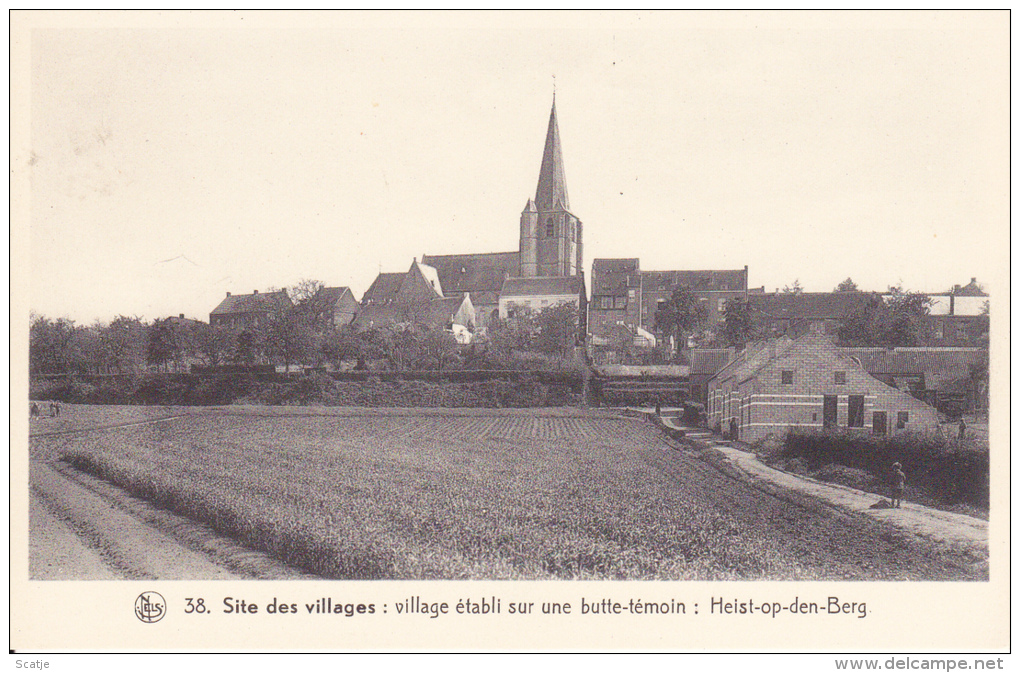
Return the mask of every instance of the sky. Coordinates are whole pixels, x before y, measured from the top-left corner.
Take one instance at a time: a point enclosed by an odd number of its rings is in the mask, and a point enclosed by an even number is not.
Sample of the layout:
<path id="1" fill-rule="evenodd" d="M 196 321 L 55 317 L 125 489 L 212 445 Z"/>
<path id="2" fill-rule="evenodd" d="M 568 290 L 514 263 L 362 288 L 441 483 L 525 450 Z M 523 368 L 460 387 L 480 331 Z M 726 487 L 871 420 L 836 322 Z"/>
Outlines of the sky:
<path id="1" fill-rule="evenodd" d="M 25 228 L 27 304 L 33 312 L 88 323 L 125 314 L 151 319 L 179 314 L 204 319 L 228 292 L 265 291 L 312 279 L 350 288 L 359 299 L 379 271 L 404 271 L 420 255 L 516 251 L 520 211 L 535 192 L 554 87 L 571 211 L 584 222 L 584 269 L 597 257 L 639 257 L 642 270 L 749 268 L 749 285 L 773 291 L 797 280 L 806 291 L 829 291 L 848 276 L 866 291 L 897 285 L 935 293 L 977 278 L 991 294 L 1008 293 L 1009 153 L 1009 13 L 578 13 L 152 13 L 14 14 L 12 45 L 27 56 L 13 83 L 24 80 L 29 96 L 12 110 L 14 189 L 25 185 L 27 209 L 12 225 Z"/>

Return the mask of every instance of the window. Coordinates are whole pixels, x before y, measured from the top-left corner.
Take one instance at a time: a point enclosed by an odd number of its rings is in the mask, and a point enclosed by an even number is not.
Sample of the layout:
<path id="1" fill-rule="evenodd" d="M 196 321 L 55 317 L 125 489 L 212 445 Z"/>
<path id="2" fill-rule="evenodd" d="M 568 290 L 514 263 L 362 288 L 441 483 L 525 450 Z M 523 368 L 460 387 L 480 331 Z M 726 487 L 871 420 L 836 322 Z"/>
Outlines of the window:
<path id="1" fill-rule="evenodd" d="M 835 371 L 834 374 L 834 383 L 838 385 L 846 385 L 846 371 Z"/>
<path id="2" fill-rule="evenodd" d="M 625 309 L 626 305 L 627 297 L 615 297 L 615 309 Z"/>
<path id="3" fill-rule="evenodd" d="M 547 221 L 546 226 L 546 237 L 551 238 L 555 236 L 555 224 L 554 219 L 550 217 Z"/>
<path id="4" fill-rule="evenodd" d="M 857 427 L 862 428 L 864 425 L 864 395 L 849 395 L 848 422 L 848 427 Z"/>
<path id="5" fill-rule="evenodd" d="M 794 381 L 794 372 L 791 370 L 783 370 L 781 373 L 781 380 L 782 384 L 787 385 L 792 385 Z"/>
<path id="6" fill-rule="evenodd" d="M 906 428 L 907 423 L 909 422 L 909 412 L 901 411 L 897 413 L 897 429 L 901 430 Z"/>
<path id="7" fill-rule="evenodd" d="M 724 313 L 726 308 L 726 304 L 727 300 L 724 298 L 720 298 L 718 301 L 718 312 L 720 313 Z"/>
<path id="8" fill-rule="evenodd" d="M 612 309 L 613 306 L 612 301 L 612 297 L 601 297 L 601 308 L 604 310 Z"/>
<path id="9" fill-rule="evenodd" d="M 572 242 L 576 240 L 575 224 L 573 222 L 569 222 L 568 226 L 569 228 L 569 235 Z"/>
<path id="10" fill-rule="evenodd" d="M 635 291 L 634 289 L 630 289 L 628 292 L 628 296 L 632 298 L 633 298 L 636 296 Z"/>

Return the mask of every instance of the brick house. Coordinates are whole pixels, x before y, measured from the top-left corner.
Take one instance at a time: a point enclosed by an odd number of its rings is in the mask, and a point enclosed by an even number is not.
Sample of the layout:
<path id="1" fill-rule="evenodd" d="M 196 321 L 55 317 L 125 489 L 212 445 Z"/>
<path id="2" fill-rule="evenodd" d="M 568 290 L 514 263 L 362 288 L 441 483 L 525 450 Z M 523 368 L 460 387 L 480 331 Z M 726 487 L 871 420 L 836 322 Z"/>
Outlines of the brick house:
<path id="1" fill-rule="evenodd" d="M 285 291 L 268 292 L 260 294 L 256 289 L 252 294 L 238 295 L 227 292 L 225 298 L 210 314 L 210 325 L 246 330 L 255 329 L 265 326 L 271 317 L 292 307 L 293 303 Z"/>
<path id="2" fill-rule="evenodd" d="M 735 270 L 693 270 L 641 271 L 638 258 L 619 258 L 615 259 L 595 259 L 592 269 L 592 296 L 588 312 L 589 329 L 595 341 L 611 339 L 619 325 L 625 325 L 633 334 L 639 334 L 639 329 L 652 333 L 660 343 L 667 343 L 661 330 L 656 330 L 656 315 L 661 305 L 665 304 L 678 287 L 687 287 L 706 308 L 706 329 L 715 329 L 724 320 L 726 303 L 735 298 L 743 298 L 747 295 L 748 267 Z"/>
<path id="3" fill-rule="evenodd" d="M 708 381 L 708 423 L 727 430 L 734 419 L 741 440 L 751 442 L 771 436 L 781 437 L 789 428 L 826 429 L 848 429 L 882 435 L 907 431 L 934 432 L 938 425 L 937 413 L 934 408 L 868 374 L 857 360 L 844 353 L 824 335 L 808 332 L 794 340 L 785 337 L 749 344 L 746 349 Z"/>
<path id="4" fill-rule="evenodd" d="M 881 298 L 874 293 L 852 291 L 848 292 L 748 293 L 748 306 L 766 333 L 774 337 L 787 336 L 794 338 L 809 332 L 832 335 L 837 334 L 844 321 L 856 312 L 874 302 L 882 302 Z"/>

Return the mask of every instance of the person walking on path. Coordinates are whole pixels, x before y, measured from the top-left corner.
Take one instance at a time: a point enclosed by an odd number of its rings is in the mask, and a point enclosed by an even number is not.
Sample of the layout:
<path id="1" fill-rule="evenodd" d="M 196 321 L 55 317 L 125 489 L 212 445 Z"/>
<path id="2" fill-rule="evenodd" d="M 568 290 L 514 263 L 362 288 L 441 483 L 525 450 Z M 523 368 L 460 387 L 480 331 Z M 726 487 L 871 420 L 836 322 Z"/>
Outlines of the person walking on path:
<path id="1" fill-rule="evenodd" d="M 903 494 L 905 490 L 905 474 L 902 470 L 902 466 L 899 462 L 895 462 L 892 467 L 893 473 L 892 506 L 899 509 L 901 506 Z"/>
<path id="2" fill-rule="evenodd" d="M 962 416 L 959 421 L 958 430 L 958 439 L 964 439 L 965 435 L 966 428 L 967 426 Z"/>

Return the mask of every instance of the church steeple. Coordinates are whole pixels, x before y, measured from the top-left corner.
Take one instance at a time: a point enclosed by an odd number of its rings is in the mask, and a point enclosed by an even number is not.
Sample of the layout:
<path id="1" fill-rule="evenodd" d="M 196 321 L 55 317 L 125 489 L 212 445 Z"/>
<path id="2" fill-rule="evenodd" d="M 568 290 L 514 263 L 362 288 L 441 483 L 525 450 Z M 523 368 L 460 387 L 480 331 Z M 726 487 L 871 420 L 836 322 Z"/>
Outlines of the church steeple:
<path id="1" fill-rule="evenodd" d="M 554 96 L 548 127 L 535 201 L 539 211 L 564 210 L 569 210 L 569 206 L 558 126 Z"/>
<path id="2" fill-rule="evenodd" d="M 582 223 L 570 212 L 557 119 L 554 95 L 535 200 L 529 200 L 520 218 L 520 276 L 525 277 L 557 277 L 580 275 L 583 261 Z"/>

